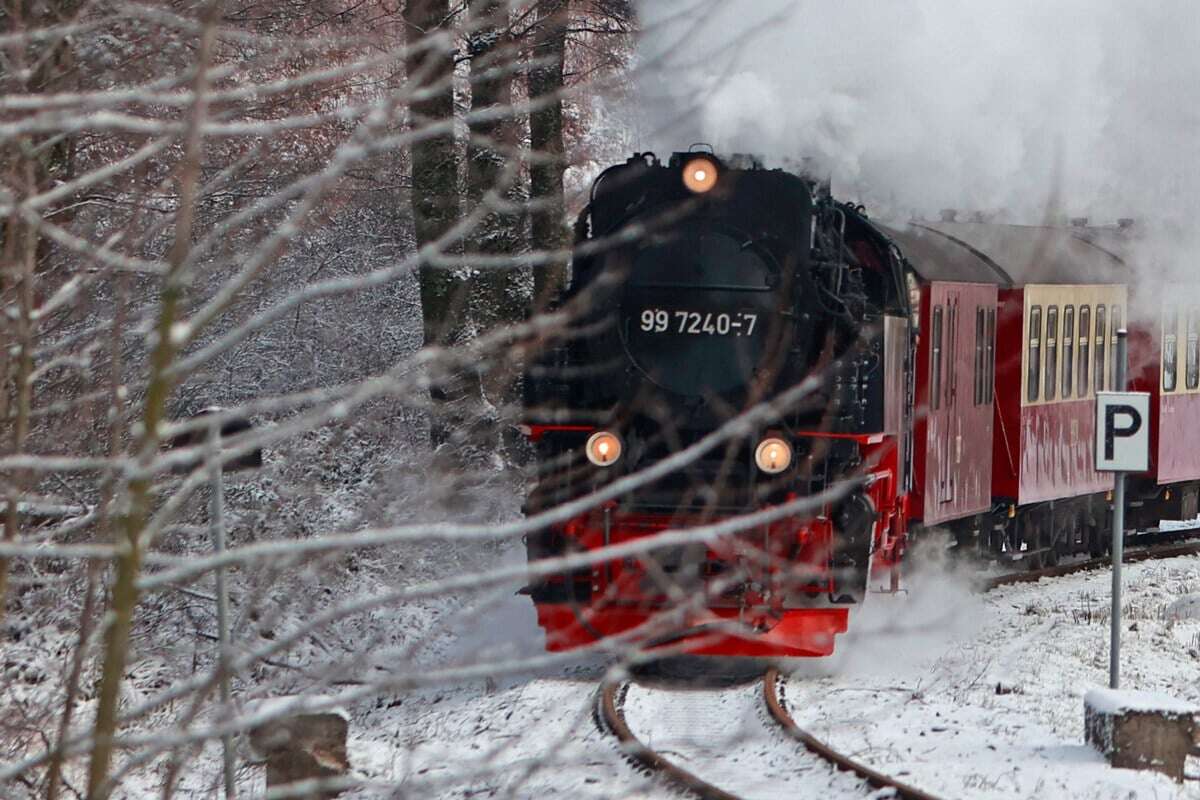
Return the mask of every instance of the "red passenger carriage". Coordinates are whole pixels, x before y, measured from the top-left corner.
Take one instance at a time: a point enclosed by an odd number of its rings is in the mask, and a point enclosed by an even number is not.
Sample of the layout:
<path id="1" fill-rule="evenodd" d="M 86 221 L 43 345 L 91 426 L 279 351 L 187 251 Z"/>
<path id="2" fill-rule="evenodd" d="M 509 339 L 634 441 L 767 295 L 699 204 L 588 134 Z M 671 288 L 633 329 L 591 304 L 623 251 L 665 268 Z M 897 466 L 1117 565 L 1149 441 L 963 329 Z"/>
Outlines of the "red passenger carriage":
<path id="1" fill-rule="evenodd" d="M 1111 476 L 1093 470 L 1094 395 L 1098 389 L 1112 389 L 1116 326 L 1121 325 L 1128 305 L 1125 284 L 1132 272 L 1119 254 L 1126 248 L 1116 232 L 1076 226 L 1065 228 L 1003 225 L 945 220 L 939 223 L 914 223 L 894 233 L 901 246 L 940 266 L 940 271 L 985 279 L 997 289 L 993 308 L 979 302 L 974 308 L 976 335 L 938 345 L 936 325 L 924 328 L 930 337 L 925 383 L 938 383 L 938 369 L 961 371 L 966 361 L 978 401 L 980 385 L 991 407 L 990 442 L 971 441 L 965 459 L 952 447 L 950 469 L 940 473 L 961 480 L 990 473 L 987 502 L 959 509 L 937 500 L 958 488 L 947 482 L 925 483 L 924 496 L 912 521 L 915 532 L 935 526 L 952 530 L 958 543 L 1004 559 L 1027 559 L 1032 565 L 1055 561 L 1065 553 L 1102 550 Z M 962 313 L 948 300 L 933 294 L 923 313 L 931 319 Z M 927 415 L 938 418 L 938 395 L 932 392 Z M 973 351 L 984 353 L 982 370 L 969 360 Z"/>
<path id="2" fill-rule="evenodd" d="M 1130 388 L 1151 393 L 1151 435 L 1150 470 L 1132 481 L 1135 496 L 1131 525 L 1146 527 L 1156 525 L 1159 519 L 1191 520 L 1197 516 L 1200 491 L 1200 320 L 1200 304 L 1191 299 L 1200 296 L 1200 287 L 1192 285 L 1146 287 L 1146 296 L 1135 303 L 1140 312 L 1130 336 Z"/>

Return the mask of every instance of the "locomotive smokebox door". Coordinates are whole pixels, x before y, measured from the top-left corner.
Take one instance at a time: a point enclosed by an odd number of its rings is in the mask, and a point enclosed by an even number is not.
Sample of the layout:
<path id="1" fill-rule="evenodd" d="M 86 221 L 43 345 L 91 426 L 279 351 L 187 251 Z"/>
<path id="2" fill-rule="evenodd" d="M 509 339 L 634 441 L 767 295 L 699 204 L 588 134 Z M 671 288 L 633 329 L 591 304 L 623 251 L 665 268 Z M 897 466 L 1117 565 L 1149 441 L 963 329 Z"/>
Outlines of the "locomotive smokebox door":
<path id="1" fill-rule="evenodd" d="M 749 384 L 765 354 L 768 331 L 778 331 L 776 290 L 780 283 L 780 268 L 768 251 L 741 239 L 736 231 L 695 226 L 675 234 L 658 236 L 637 254 L 621 303 L 620 333 L 628 358 L 656 385 L 678 395 L 696 397 L 725 394 Z"/>

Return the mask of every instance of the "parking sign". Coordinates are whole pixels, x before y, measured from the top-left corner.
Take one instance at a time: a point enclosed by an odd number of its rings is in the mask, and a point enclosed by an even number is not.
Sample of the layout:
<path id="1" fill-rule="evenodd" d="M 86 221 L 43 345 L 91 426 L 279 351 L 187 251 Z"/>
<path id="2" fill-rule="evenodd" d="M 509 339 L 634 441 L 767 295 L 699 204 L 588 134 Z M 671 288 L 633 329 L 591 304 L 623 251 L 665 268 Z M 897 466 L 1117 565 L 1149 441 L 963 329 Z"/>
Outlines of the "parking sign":
<path id="1" fill-rule="evenodd" d="M 1138 472 L 1147 470 L 1149 466 L 1150 413 L 1149 394 L 1144 392 L 1098 392 L 1096 396 L 1096 412 L 1095 467 L 1096 471 L 1121 472 Z"/>

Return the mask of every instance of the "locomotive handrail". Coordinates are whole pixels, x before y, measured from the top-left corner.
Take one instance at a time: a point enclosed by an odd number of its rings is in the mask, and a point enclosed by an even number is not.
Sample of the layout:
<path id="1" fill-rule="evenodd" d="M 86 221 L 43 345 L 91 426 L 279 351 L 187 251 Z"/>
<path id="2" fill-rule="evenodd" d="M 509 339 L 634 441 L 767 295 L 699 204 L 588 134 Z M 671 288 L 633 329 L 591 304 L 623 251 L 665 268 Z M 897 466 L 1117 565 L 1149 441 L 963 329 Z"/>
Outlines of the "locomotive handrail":
<path id="1" fill-rule="evenodd" d="M 657 282 L 638 282 L 630 281 L 628 285 L 640 289 L 680 290 L 680 288 L 714 290 L 736 292 L 757 292 L 764 293 L 774 291 L 771 286 L 751 286 L 735 284 L 686 283 L 688 284 Z"/>

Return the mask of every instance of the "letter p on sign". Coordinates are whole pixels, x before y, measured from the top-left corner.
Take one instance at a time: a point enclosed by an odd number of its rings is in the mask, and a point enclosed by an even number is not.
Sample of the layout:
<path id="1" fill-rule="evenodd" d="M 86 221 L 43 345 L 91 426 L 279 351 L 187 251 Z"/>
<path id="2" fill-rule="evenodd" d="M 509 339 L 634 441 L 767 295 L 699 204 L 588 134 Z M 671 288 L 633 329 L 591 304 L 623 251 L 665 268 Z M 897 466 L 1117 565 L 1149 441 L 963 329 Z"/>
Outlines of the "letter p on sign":
<path id="1" fill-rule="evenodd" d="M 1096 471 L 1121 472 L 1138 472 L 1147 470 L 1149 466 L 1150 410 L 1149 394 L 1142 392 L 1098 392 L 1096 398 L 1096 412 L 1095 467 Z"/>

